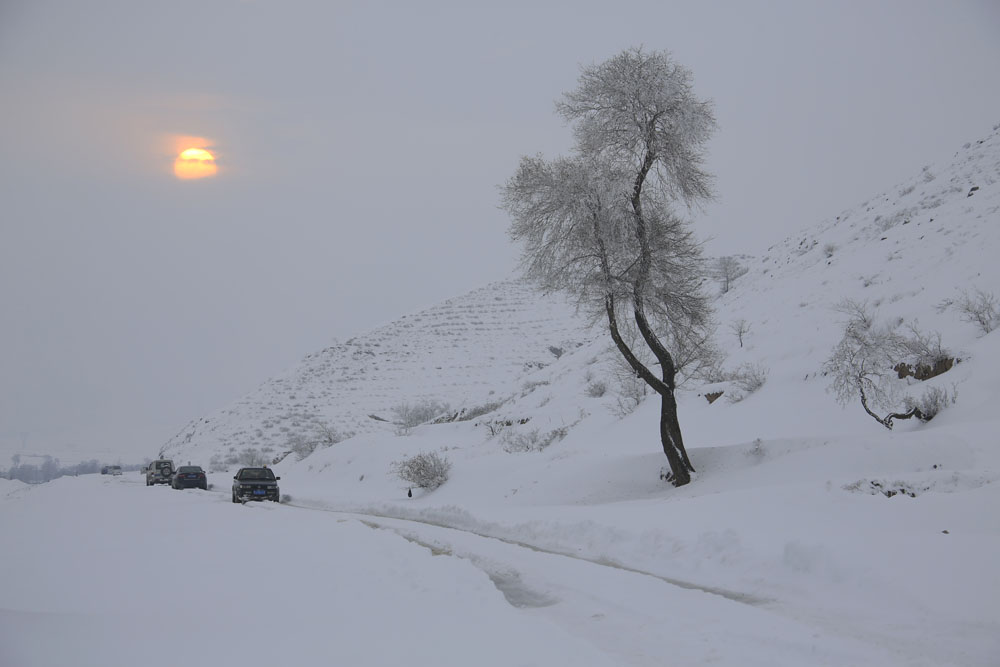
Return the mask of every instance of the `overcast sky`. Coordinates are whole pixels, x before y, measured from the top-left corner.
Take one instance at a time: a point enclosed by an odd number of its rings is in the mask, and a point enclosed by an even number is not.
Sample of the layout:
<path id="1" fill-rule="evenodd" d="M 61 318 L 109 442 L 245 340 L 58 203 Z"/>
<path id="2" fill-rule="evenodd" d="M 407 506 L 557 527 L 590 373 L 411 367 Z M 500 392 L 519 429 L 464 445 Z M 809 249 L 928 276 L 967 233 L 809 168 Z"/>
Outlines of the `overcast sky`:
<path id="1" fill-rule="evenodd" d="M 714 101 L 719 125 L 707 164 L 717 177 L 718 200 L 694 218 L 712 253 L 757 252 L 950 156 L 964 143 L 985 136 L 1000 119 L 1000 3 L 991 0 L 718 2 L 327 2 L 209 0 L 157 2 L 0 0 L 0 435 L 0 446 L 23 442 L 34 452 L 121 452 L 128 463 L 147 456 L 191 419 L 229 403 L 313 351 L 511 274 L 517 266 L 496 192 L 525 154 L 567 152 L 571 134 L 552 110 L 555 99 L 574 86 L 582 64 L 599 62 L 630 46 L 667 50 L 693 71 L 697 92 Z M 192 140 L 216 153 L 219 173 L 204 180 L 177 180 L 173 160 Z"/>

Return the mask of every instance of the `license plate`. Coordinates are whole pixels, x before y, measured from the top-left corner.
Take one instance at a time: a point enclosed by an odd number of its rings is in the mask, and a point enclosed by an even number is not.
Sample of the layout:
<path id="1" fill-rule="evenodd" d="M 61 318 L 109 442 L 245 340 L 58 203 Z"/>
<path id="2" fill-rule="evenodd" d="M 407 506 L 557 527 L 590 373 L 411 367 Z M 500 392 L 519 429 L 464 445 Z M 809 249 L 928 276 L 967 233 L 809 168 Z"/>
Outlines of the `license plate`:
<path id="1" fill-rule="evenodd" d="M 253 493 L 255 495 L 266 495 L 266 490 L 257 489 L 259 490 L 254 490 Z"/>
<path id="2" fill-rule="evenodd" d="M 193 474 L 188 474 L 190 475 L 186 475 L 186 479 L 197 479 L 197 475 Z"/>

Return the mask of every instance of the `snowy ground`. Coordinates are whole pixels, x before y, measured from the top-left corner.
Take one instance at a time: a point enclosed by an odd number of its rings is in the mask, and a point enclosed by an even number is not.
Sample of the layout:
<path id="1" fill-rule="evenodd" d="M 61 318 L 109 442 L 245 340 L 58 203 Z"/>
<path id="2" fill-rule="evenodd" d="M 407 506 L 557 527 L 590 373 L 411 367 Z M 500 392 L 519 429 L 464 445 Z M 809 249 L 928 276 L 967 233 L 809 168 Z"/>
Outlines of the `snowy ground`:
<path id="1" fill-rule="evenodd" d="M 212 492 L 145 487 L 140 476 L 64 478 L 35 488 L 6 482 L 0 512 L 5 545 L 0 582 L 0 657 L 5 665 L 225 664 L 274 661 L 284 664 L 603 665 L 721 664 L 786 665 L 992 664 L 999 654 L 995 562 L 998 529 L 996 515 L 972 515 L 947 492 L 892 499 L 805 484 L 781 484 L 775 472 L 754 474 L 760 487 L 723 492 L 711 484 L 672 502 L 629 501 L 626 506 L 552 507 L 546 512 L 512 512 L 504 523 L 478 521 L 465 512 L 412 512 L 413 520 L 368 514 L 318 510 L 319 502 L 231 504 L 225 475 L 214 475 Z M 947 575 L 926 566 L 928 553 L 959 568 Z M 940 474 L 945 492 L 963 475 L 952 471 Z M 783 456 L 823 452 L 820 442 Z M 979 502 L 994 502 L 996 489 L 982 487 Z M 936 524 L 924 526 L 929 495 Z"/>
<path id="2" fill-rule="evenodd" d="M 1000 657 L 1000 328 L 986 334 L 943 303 L 966 290 L 1000 291 L 1000 131 L 961 150 L 950 165 L 924 168 L 916 178 L 773 247 L 766 258 L 744 258 L 750 271 L 717 301 L 721 340 L 732 366 L 750 362 L 768 368 L 767 383 L 741 402 L 705 401 L 709 386 L 686 385 L 680 396 L 680 420 L 697 474 L 691 484 L 677 490 L 661 481 L 656 402 L 648 400 L 623 418 L 607 340 L 581 328 L 579 317 L 512 284 L 493 285 L 316 354 L 233 405 L 194 421 L 164 448 L 179 462 L 221 467 L 250 450 L 273 455 L 320 423 L 355 436 L 299 460 L 291 454 L 276 465 L 286 502 L 242 505 L 229 502 L 230 471 L 211 474 L 211 492 L 145 487 L 140 476 L 66 478 L 32 488 L 0 479 L 0 664 L 13 666 L 273 662 L 295 665 L 938 665 L 996 666 Z M 891 433 L 866 416 L 859 405 L 837 406 L 821 368 L 843 329 L 833 305 L 846 298 L 868 302 L 881 320 L 899 318 L 935 332 L 962 362 L 928 382 L 900 381 L 915 397 L 932 385 L 958 398 L 928 424 L 900 421 Z M 454 409 L 492 407 L 473 419 L 400 430 L 367 415 L 386 416 L 399 401 L 447 401 Z M 431 493 L 413 492 L 390 473 L 392 462 L 432 450 L 453 463 L 450 481 Z M 726 328 L 740 318 L 751 326 L 741 347 Z"/>

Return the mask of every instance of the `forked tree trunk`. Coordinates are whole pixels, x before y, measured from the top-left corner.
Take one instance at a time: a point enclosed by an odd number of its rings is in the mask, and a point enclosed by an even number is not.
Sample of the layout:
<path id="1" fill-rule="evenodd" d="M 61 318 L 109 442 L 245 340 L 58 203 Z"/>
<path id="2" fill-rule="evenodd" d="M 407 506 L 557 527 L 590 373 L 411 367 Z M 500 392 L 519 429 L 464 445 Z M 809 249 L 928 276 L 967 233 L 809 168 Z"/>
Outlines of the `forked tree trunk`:
<path id="1" fill-rule="evenodd" d="M 677 414 L 677 407 L 674 391 L 675 369 L 671 357 L 648 328 L 648 324 L 643 316 L 637 316 L 643 335 L 660 362 L 663 378 L 658 378 L 639 360 L 620 334 L 612 294 L 606 297 L 606 308 L 611 336 L 622 355 L 639 377 L 661 396 L 660 430 L 661 444 L 671 470 L 671 481 L 674 486 L 683 486 L 691 481 L 690 473 L 694 471 L 685 449 Z"/>
<path id="2" fill-rule="evenodd" d="M 691 481 L 690 473 L 694 471 L 691 465 L 684 448 L 677 413 L 675 397 L 672 392 L 668 395 L 661 395 L 660 435 L 662 447 L 670 465 L 672 475 L 671 480 L 674 486 L 683 486 Z"/>
<path id="3" fill-rule="evenodd" d="M 671 355 L 650 326 L 645 313 L 645 292 L 653 261 L 649 241 L 646 221 L 643 213 L 641 195 L 646 178 L 656 159 L 655 155 L 648 147 L 653 142 L 647 141 L 647 151 L 634 181 L 631 202 L 635 223 L 635 233 L 640 249 L 637 272 L 632 285 L 633 314 L 640 334 L 661 367 L 662 379 L 655 383 L 646 382 L 661 395 L 660 433 L 662 446 L 671 469 L 671 481 L 676 487 L 690 483 L 690 473 L 694 471 L 684 447 L 677 414 L 677 407 L 674 393 L 676 369 Z"/>

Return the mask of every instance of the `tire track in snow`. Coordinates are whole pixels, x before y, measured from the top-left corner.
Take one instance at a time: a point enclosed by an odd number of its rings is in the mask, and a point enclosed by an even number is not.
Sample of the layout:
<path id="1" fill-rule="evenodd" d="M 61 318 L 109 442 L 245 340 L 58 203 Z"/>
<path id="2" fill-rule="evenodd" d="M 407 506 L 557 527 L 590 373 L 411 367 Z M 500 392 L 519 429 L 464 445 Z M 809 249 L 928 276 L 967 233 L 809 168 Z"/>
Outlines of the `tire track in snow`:
<path id="1" fill-rule="evenodd" d="M 698 591 L 721 597 L 737 603 L 758 607 L 772 603 L 774 600 L 724 588 L 709 586 L 671 577 L 664 576 L 606 559 L 592 558 L 559 550 L 545 548 L 522 541 L 492 535 L 431 520 L 410 518 L 384 513 L 349 511 L 318 507 L 287 502 L 287 506 L 310 511 L 321 511 L 340 515 L 396 532 L 406 539 L 410 539 L 391 526 L 380 524 L 373 520 L 391 520 L 413 525 L 422 525 L 469 535 L 488 540 L 493 540 L 509 545 L 548 555 L 568 558 L 578 561 L 652 578 L 672 586 L 687 590 Z M 439 548 L 416 540 L 411 540 L 435 551 Z"/>

